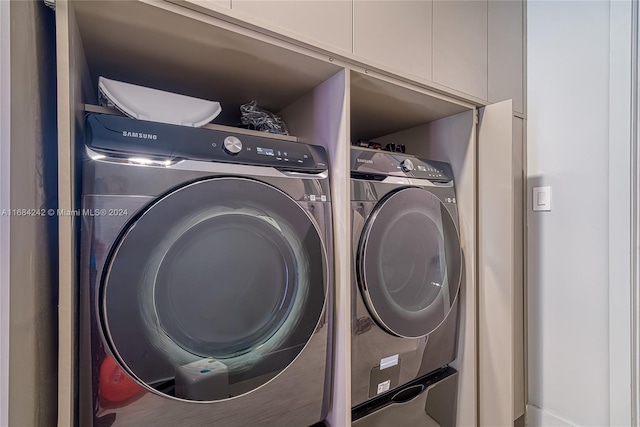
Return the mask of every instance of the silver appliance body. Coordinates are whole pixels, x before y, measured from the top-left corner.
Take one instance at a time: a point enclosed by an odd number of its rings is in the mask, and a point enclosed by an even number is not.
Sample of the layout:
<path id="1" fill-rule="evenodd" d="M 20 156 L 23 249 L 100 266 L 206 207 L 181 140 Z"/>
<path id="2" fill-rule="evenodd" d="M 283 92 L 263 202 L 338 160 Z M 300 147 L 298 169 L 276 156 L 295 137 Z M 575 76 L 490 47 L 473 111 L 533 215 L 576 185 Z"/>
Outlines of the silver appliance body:
<path id="1" fill-rule="evenodd" d="M 455 190 L 452 171 L 448 164 L 421 159 L 403 154 L 351 148 L 351 165 L 352 283 L 351 289 L 352 313 L 352 404 L 354 408 L 382 395 L 392 395 L 404 385 L 449 364 L 456 359 L 459 315 L 458 296 L 463 273 L 462 252 L 460 247 Z"/>
<path id="2" fill-rule="evenodd" d="M 88 115 L 82 194 L 79 348 L 79 424 L 85 426 L 179 425 L 184 426 L 308 426 L 323 419 L 328 412 L 331 364 L 332 229 L 326 154 L 322 148 L 272 138 L 142 122 L 116 116 Z"/>

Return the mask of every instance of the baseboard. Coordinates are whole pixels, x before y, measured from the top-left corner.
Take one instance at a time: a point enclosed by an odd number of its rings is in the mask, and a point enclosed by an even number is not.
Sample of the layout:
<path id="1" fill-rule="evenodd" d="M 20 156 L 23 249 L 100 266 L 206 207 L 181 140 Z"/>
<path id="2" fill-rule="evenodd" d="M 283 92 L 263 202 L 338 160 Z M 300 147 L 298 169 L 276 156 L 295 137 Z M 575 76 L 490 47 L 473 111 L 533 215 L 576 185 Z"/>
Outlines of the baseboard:
<path id="1" fill-rule="evenodd" d="M 531 405 L 527 405 L 526 410 L 526 427 L 574 427 L 570 423 L 563 420 L 554 415 L 535 406 Z"/>

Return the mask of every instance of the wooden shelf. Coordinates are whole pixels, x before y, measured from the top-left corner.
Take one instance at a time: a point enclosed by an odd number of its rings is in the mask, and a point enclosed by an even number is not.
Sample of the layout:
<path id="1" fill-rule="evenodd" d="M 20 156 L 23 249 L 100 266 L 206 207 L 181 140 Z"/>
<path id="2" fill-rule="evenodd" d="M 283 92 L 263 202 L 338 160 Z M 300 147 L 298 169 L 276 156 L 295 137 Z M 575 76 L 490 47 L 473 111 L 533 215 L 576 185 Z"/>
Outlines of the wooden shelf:
<path id="1" fill-rule="evenodd" d="M 290 135 L 285 135 L 275 134 L 253 130 L 242 128 L 208 123 L 201 128 L 233 133 L 280 140 L 295 142 L 300 142 L 297 137 Z M 114 115 L 125 116 L 118 109 L 105 107 L 89 104 L 84 104 L 84 111 L 88 113 L 94 113 Z"/>

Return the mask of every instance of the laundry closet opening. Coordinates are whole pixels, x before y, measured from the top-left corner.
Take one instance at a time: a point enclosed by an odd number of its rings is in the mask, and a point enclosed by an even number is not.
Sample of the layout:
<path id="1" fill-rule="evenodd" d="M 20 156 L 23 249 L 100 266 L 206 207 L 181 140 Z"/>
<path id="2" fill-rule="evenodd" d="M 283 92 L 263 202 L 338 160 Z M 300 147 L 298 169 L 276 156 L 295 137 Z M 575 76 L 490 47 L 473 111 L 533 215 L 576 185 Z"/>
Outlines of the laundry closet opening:
<path id="1" fill-rule="evenodd" d="M 330 400 L 334 266 L 331 194 L 338 194 L 328 166 L 347 162 L 337 147 L 347 147 L 342 136 L 324 129 L 344 129 L 345 70 L 324 56 L 298 49 L 271 37 L 168 3 L 94 1 L 70 3 L 70 75 L 74 102 L 75 136 L 71 140 L 69 164 L 60 168 L 61 186 L 72 194 L 72 211 L 87 206 L 99 211 L 114 201 L 129 207 L 131 219 L 82 218 L 71 246 L 61 243 L 61 262 L 80 274 L 79 280 L 61 280 L 62 294 L 72 297 L 61 301 L 78 321 L 78 364 L 61 371 L 61 390 L 66 382 L 79 383 L 76 395 L 60 397 L 75 403 L 80 425 L 112 417 L 133 420 L 160 420 L 176 423 L 187 417 L 237 425 L 260 419 L 273 425 L 275 418 L 294 425 L 307 425 L 326 418 Z M 244 155 L 250 147 L 254 162 L 241 163 L 242 156 L 216 145 L 202 158 L 133 165 L 134 158 L 116 153 L 125 143 L 117 140 L 134 121 L 112 108 L 97 107 L 99 77 L 221 103 L 222 112 L 201 129 L 139 121 L 156 152 L 181 153 L 181 142 L 207 145 L 207 131 L 241 134 Z M 241 120 L 240 106 L 250 102 L 282 117 L 289 131 L 289 137 L 247 130 Z M 128 389 L 111 395 L 103 386 L 114 371 L 124 376 Z M 231 284 L 243 283 L 242 302 L 235 287 L 219 283 L 215 290 L 203 287 L 215 272 Z M 185 225 L 186 231 L 168 243 L 178 225 Z M 136 266 L 143 265 L 156 272 L 156 278 Z M 282 150 L 282 166 L 268 161 L 277 157 Z M 291 410 L 288 406 L 296 398 L 304 403 Z M 75 245 L 80 245 L 81 260 L 73 254 Z M 296 170 L 286 167 L 285 161 L 295 162 Z M 229 294 L 236 305 L 224 305 Z M 296 394 L 289 399 L 279 398 L 284 393 Z M 78 298 L 79 314 L 71 299 Z M 334 221 L 343 221 L 345 214 L 338 214 Z"/>
<path id="2" fill-rule="evenodd" d="M 370 325 L 352 334 L 352 398 L 354 426 L 376 415 L 381 423 L 394 418 L 406 423 L 427 423 L 431 420 L 457 417 L 460 421 L 474 417 L 475 387 L 474 348 L 475 316 L 476 139 L 474 106 L 410 85 L 390 81 L 385 77 L 369 70 L 362 72 L 350 72 L 350 112 L 352 239 L 355 284 L 352 293 L 354 299 L 352 321 L 359 325 Z M 448 380 L 446 401 L 452 402 L 456 394 L 458 405 L 441 405 L 441 414 L 430 413 L 429 408 L 440 392 L 433 390 L 411 403 L 426 408 L 420 419 L 403 419 L 402 410 L 395 407 L 392 397 L 424 376 L 446 374 L 438 370 L 448 364 L 460 372 Z M 375 404 L 385 407 L 374 415 Z"/>

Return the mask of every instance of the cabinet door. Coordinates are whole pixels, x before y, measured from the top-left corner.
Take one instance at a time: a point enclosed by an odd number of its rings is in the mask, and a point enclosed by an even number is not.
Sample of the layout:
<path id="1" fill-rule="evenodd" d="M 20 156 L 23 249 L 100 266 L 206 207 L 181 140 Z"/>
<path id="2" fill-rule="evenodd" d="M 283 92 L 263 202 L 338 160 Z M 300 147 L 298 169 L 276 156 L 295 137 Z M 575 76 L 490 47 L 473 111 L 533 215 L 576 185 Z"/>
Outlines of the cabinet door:
<path id="1" fill-rule="evenodd" d="M 487 36 L 488 32 L 487 5 L 487 0 L 434 0 L 433 5 L 433 81 L 448 87 L 484 100 L 487 100 Z"/>
<path id="2" fill-rule="evenodd" d="M 365 59 L 431 81 L 431 44 L 432 4 L 431 0 L 398 1 L 386 0 L 381 1 L 363 0 L 354 0 L 354 29 L 353 50 L 354 54 Z"/>
<path id="3" fill-rule="evenodd" d="M 524 113 L 523 90 L 523 0 L 489 0 L 488 5 L 488 100 L 493 103 L 513 98 L 514 111 Z"/>
<path id="4" fill-rule="evenodd" d="M 524 344 L 524 236 L 525 199 L 524 201 L 526 175 L 524 170 L 525 146 L 524 140 L 525 124 L 524 119 L 513 116 L 513 177 L 514 251 L 514 275 L 513 304 L 514 350 L 513 354 L 514 378 L 514 418 L 518 419 L 525 414 L 525 391 Z"/>
<path id="5" fill-rule="evenodd" d="M 298 0 L 294 1 L 280 0 L 232 0 L 232 9 L 236 11 L 253 17 L 278 27 L 297 33 L 314 41 L 348 52 L 352 52 L 352 23 L 353 9 L 352 1 L 340 0 L 325 1 L 317 0 Z"/>
<path id="6" fill-rule="evenodd" d="M 514 218 L 513 121 L 512 102 L 508 100 L 481 108 L 478 128 L 478 338 L 478 426 L 503 426 L 514 425 L 514 338 L 515 326 L 513 321 L 514 305 L 514 284 L 515 268 L 514 235 L 515 223 Z"/>

